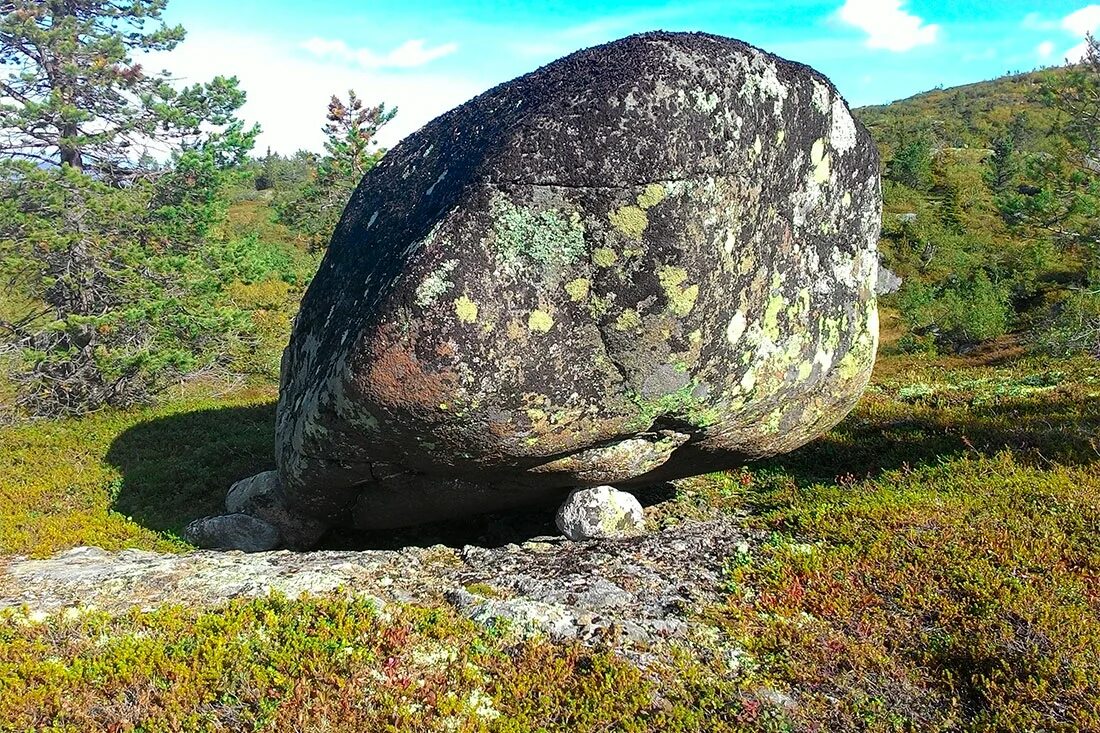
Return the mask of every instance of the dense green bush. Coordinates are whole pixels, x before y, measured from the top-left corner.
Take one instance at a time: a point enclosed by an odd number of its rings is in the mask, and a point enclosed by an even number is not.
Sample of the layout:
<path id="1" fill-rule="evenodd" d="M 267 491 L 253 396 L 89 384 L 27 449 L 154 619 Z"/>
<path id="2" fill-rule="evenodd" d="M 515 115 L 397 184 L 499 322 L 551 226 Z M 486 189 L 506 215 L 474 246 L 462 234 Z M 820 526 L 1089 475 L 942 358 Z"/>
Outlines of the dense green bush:
<path id="1" fill-rule="evenodd" d="M 1010 326 L 1010 310 L 1008 294 L 1005 288 L 994 283 L 984 273 L 980 272 L 968 280 L 949 281 L 940 285 L 930 285 L 916 281 L 909 282 L 902 288 L 897 301 L 906 324 L 916 335 L 932 335 L 937 342 L 957 347 L 969 345 L 996 338 L 1005 334 Z"/>

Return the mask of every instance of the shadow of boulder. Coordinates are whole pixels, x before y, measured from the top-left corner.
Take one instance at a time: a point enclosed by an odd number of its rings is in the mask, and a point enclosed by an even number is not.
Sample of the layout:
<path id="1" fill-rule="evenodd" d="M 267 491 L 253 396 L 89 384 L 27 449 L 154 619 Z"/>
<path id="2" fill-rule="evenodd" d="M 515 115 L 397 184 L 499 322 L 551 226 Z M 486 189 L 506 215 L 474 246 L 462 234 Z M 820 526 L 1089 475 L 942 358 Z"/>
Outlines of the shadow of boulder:
<path id="1" fill-rule="evenodd" d="M 195 518 L 224 512 L 224 500 L 229 486 L 237 480 L 273 467 L 275 402 L 250 406 L 207 409 L 161 417 L 135 425 L 116 437 L 105 458 L 122 473 L 123 484 L 111 508 L 149 529 L 178 535 L 186 524 Z"/>

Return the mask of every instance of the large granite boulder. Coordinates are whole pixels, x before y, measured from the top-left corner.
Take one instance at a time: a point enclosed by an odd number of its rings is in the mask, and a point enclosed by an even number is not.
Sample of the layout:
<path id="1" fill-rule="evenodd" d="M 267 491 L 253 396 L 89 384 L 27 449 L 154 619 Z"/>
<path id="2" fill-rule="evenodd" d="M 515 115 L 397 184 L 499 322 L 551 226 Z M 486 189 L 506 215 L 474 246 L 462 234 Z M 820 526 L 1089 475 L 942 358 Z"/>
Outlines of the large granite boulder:
<path id="1" fill-rule="evenodd" d="M 637 486 L 720 469 L 797 448 L 837 423 L 855 404 L 870 376 L 877 344 L 876 278 L 880 201 L 878 157 L 869 135 L 825 76 L 732 39 L 703 34 L 647 33 L 574 54 L 506 83 L 441 116 L 391 150 L 355 191 L 304 299 L 283 362 L 277 422 L 277 464 L 281 488 L 294 510 L 330 523 L 382 528 L 563 499 L 576 486 Z"/>

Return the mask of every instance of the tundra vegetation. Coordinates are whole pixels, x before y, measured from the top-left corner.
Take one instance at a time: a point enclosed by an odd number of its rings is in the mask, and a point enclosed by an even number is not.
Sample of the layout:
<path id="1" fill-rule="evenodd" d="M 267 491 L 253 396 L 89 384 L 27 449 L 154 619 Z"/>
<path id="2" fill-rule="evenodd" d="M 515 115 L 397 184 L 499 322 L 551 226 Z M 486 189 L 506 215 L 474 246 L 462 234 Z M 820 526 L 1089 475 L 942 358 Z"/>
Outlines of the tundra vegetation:
<path id="1" fill-rule="evenodd" d="M 0 612 L 0 730 L 293 730 L 1062 731 L 1100 731 L 1100 362 L 1098 274 L 1100 54 L 1094 41 L 1086 63 L 931 93 L 859 112 L 883 152 L 886 205 L 883 258 L 905 283 L 884 305 L 884 345 L 871 388 L 853 414 L 830 434 L 790 456 L 679 483 L 674 497 L 646 510 L 652 526 L 667 526 L 720 512 L 741 512 L 769 541 L 727 558 L 721 602 L 689 610 L 743 652 L 738 658 L 677 649 L 642 666 L 612 653 L 610 641 L 588 646 L 520 636 L 507 627 L 479 627 L 442 608 L 376 608 L 364 599 L 328 598 L 237 600 L 213 609 L 170 607 L 115 616 L 97 611 L 40 615 L 16 609 Z M 39 2 L 0 2 L 0 260 L 0 358 L 5 376 L 0 385 L 0 553 L 42 556 L 78 545 L 185 552 L 179 531 L 194 515 L 216 512 L 231 481 L 269 467 L 279 353 L 340 201 L 380 153 L 371 139 L 393 113 L 352 98 L 329 105 L 327 154 L 249 157 L 255 133 L 235 117 L 245 94 L 231 77 L 181 89 L 131 63 L 133 51 L 172 48 L 184 32 L 158 23 L 164 0 Z M 138 442 L 117 440 L 137 425 L 148 427 Z"/>

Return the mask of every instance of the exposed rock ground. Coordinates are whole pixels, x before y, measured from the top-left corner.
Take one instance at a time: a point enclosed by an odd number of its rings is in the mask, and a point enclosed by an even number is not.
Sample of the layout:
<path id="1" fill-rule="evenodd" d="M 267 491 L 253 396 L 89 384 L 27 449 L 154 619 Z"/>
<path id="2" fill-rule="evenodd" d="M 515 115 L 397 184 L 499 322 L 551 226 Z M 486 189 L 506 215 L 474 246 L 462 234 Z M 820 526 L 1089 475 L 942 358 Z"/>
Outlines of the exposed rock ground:
<path id="1" fill-rule="evenodd" d="M 178 555 L 132 550 L 109 552 L 84 546 L 44 559 L 10 558 L 0 570 L 0 608 L 25 606 L 29 612 L 51 612 L 70 607 L 92 606 L 111 611 L 154 607 L 162 604 L 213 605 L 235 597 L 257 597 L 274 591 L 288 595 L 342 593 L 373 597 L 382 605 L 394 602 L 433 605 L 447 603 L 482 624 L 504 619 L 518 626 L 562 638 L 592 638 L 612 626 L 622 632 L 623 645 L 643 646 L 667 638 L 686 639 L 693 624 L 692 610 L 717 599 L 724 559 L 761 539 L 745 532 L 733 516 L 686 524 L 641 537 L 617 541 L 566 542 L 559 537 L 536 538 L 519 545 L 450 548 L 442 545 L 391 550 L 245 553 L 200 551 Z"/>

